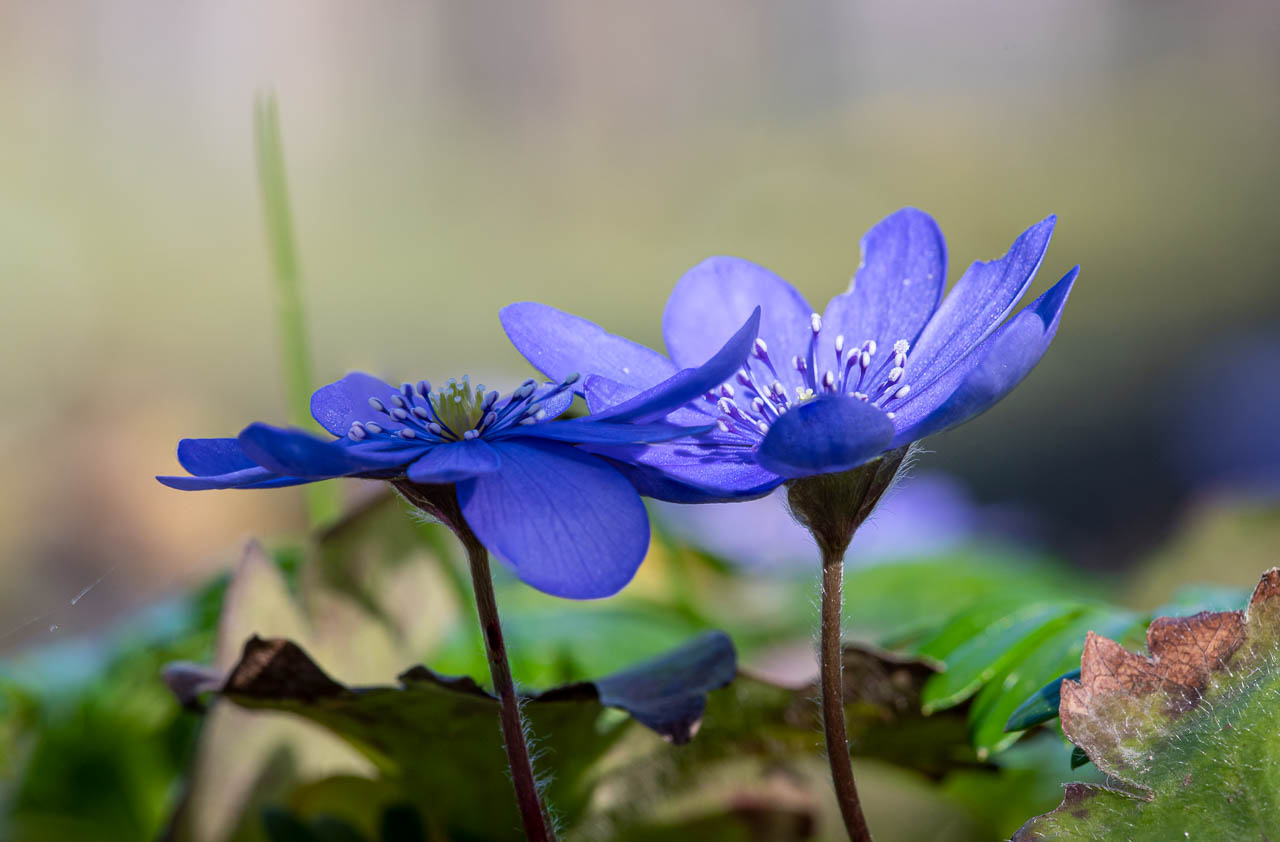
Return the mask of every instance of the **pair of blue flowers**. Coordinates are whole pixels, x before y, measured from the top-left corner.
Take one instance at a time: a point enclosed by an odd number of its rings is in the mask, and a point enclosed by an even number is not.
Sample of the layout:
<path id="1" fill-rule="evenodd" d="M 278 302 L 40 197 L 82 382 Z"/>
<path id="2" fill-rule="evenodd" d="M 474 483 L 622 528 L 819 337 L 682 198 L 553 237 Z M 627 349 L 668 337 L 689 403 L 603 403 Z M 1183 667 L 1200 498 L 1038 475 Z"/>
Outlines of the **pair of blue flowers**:
<path id="1" fill-rule="evenodd" d="M 862 240 L 863 259 L 848 291 L 835 297 L 819 315 L 790 284 L 762 267 L 737 258 L 713 257 L 690 270 L 676 285 L 662 319 L 669 357 L 606 331 L 592 323 L 536 302 L 510 305 L 501 312 L 501 322 L 516 348 L 552 383 L 526 382 L 505 397 L 464 380 L 434 389 L 425 381 L 395 387 L 365 373 L 352 373 L 312 395 L 312 414 L 334 440 L 255 422 L 234 438 L 181 440 L 178 461 L 191 476 L 158 477 L 165 485 L 184 490 L 281 487 L 339 477 L 360 477 L 451 489 L 467 527 L 524 581 L 545 592 L 568 598 L 608 597 L 630 582 L 648 549 L 649 523 L 640 495 L 684 504 L 755 498 L 789 480 L 858 468 L 889 451 L 961 423 L 991 407 L 1025 377 L 1048 348 L 1079 267 L 1011 318 L 1047 250 L 1053 216 L 1027 229 L 1000 260 L 973 263 L 944 300 L 947 249 L 939 228 L 927 214 L 908 207 L 879 222 Z M 576 395 L 584 398 L 590 415 L 560 420 Z"/>

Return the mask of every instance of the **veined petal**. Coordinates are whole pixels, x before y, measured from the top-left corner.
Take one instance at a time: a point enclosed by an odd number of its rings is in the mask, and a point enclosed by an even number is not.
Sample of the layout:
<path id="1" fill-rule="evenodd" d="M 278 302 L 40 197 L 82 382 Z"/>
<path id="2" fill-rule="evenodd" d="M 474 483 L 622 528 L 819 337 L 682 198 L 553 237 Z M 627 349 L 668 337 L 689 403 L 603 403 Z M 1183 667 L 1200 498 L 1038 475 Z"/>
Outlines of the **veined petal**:
<path id="1" fill-rule="evenodd" d="M 640 498 L 628 480 L 602 460 L 562 443 L 506 440 L 496 444 L 503 461 L 502 470 L 458 483 L 457 494 L 464 518 L 483 544 L 508 564 L 522 581 L 544 592 L 563 597 L 581 599 L 607 597 L 622 589 L 633 577 L 647 550 L 649 538 L 648 518 Z"/>
<path id="2" fill-rule="evenodd" d="M 844 335 L 846 347 L 855 347 L 872 339 L 883 352 L 877 356 L 868 377 L 869 382 L 878 382 L 877 371 L 892 362 L 892 345 L 902 338 L 914 344 L 941 301 L 946 281 L 947 255 L 944 237 L 936 222 L 927 214 L 914 208 L 904 208 L 891 215 L 872 228 L 861 240 L 862 259 L 848 292 L 831 299 L 823 316 L 822 329 L 823 340 L 818 347 L 818 371 L 839 371 L 834 354 L 834 337 Z"/>
<path id="3" fill-rule="evenodd" d="M 1047 350 L 1057 330 L 1065 304 L 1079 271 L 1078 265 L 1056 284 L 997 330 L 968 356 L 949 369 L 919 394 L 895 409 L 895 425 L 899 428 L 891 447 L 897 447 L 957 425 L 989 409 L 1025 378 Z"/>
<path id="4" fill-rule="evenodd" d="M 757 464 L 753 449 L 736 443 L 728 445 L 713 440 L 714 434 L 698 439 L 686 438 L 642 446 L 587 445 L 582 448 L 609 459 L 632 483 L 643 496 L 678 503 L 702 503 L 749 499 L 766 494 L 782 482 L 782 478 Z"/>
<path id="5" fill-rule="evenodd" d="M 498 450 L 488 442 L 479 439 L 437 444 L 409 466 L 406 473 L 409 480 L 421 484 L 443 484 L 454 483 L 480 475 L 494 472 L 500 468 L 502 461 Z"/>
<path id="6" fill-rule="evenodd" d="M 233 473 L 257 467 L 256 463 L 244 454 L 236 438 L 208 438 L 206 439 L 182 439 L 177 446 L 177 458 L 182 467 L 194 476 L 213 476 Z"/>
<path id="7" fill-rule="evenodd" d="M 354 422 L 374 421 L 385 429 L 397 430 L 405 426 L 388 416 L 373 409 L 369 402 L 369 398 L 377 398 L 389 406 L 391 397 L 400 394 L 400 390 L 378 378 L 363 372 L 351 372 L 339 380 L 318 389 L 311 397 L 311 412 L 316 421 L 326 430 L 336 436 L 346 436 Z"/>
<path id="8" fill-rule="evenodd" d="M 849 470 L 869 461 L 887 450 L 894 435 L 894 426 L 883 411 L 863 400 L 849 396 L 827 395 L 801 404 L 789 410 L 773 423 L 760 446 L 757 458 L 762 466 L 784 477 L 791 478 Z"/>
<path id="9" fill-rule="evenodd" d="M 597 375 L 586 378 L 585 397 L 589 412 L 594 416 L 601 414 L 613 407 L 633 398 L 643 390 Z M 719 416 L 718 411 L 712 412 L 713 405 L 707 404 L 708 410 L 704 410 L 699 402 L 695 401 L 672 411 L 664 417 L 667 422 L 688 427 L 699 427 L 714 423 Z"/>
<path id="10" fill-rule="evenodd" d="M 550 379 L 560 382 L 575 372 L 585 375 L 598 374 L 641 388 L 646 388 L 671 376 L 677 371 L 676 366 L 661 354 L 644 346 L 608 332 L 592 322 L 540 303 L 522 302 L 503 307 L 499 315 L 503 327 L 514 346 L 534 367 Z M 578 390 L 580 394 L 584 381 L 579 381 Z"/>
<path id="11" fill-rule="evenodd" d="M 747 319 L 722 347 L 718 348 L 712 356 L 696 368 L 686 368 L 675 375 L 628 400 L 593 416 L 596 420 L 627 421 L 642 421 L 664 416 L 679 407 L 699 397 L 727 380 L 742 366 L 756 338 L 762 316 L 761 308 L 757 306 L 751 312 Z"/>
<path id="12" fill-rule="evenodd" d="M 925 327 L 909 354 L 903 380 L 914 389 L 922 389 L 972 350 L 1006 319 L 1029 286 L 1049 244 L 1056 218 L 1051 215 L 1021 234 L 1002 258 L 988 262 L 978 261 L 971 265 Z"/>
<path id="13" fill-rule="evenodd" d="M 255 422 L 239 434 L 238 440 L 245 454 L 255 462 L 279 475 L 311 479 L 329 478 L 385 469 L 405 464 L 412 459 L 415 452 L 402 449 L 393 451 L 365 449 L 343 445 L 342 440 L 327 441 L 299 430 L 283 429 Z"/>
<path id="14" fill-rule="evenodd" d="M 259 489 L 283 487 L 308 483 L 313 480 L 296 477 L 280 476 L 259 465 L 249 468 L 217 475 L 185 476 L 157 476 L 156 479 L 164 485 L 179 490 Z"/>
<path id="15" fill-rule="evenodd" d="M 762 312 L 758 335 L 778 363 L 778 376 L 790 394 L 803 382 L 790 363 L 793 355 L 807 355 L 811 335 L 810 318 L 814 311 L 800 293 L 789 283 L 763 267 L 742 259 L 730 257 L 713 257 L 702 262 L 685 274 L 676 285 L 665 308 L 663 319 L 664 338 L 672 360 L 681 367 L 691 366 L 709 358 L 758 306 Z"/>

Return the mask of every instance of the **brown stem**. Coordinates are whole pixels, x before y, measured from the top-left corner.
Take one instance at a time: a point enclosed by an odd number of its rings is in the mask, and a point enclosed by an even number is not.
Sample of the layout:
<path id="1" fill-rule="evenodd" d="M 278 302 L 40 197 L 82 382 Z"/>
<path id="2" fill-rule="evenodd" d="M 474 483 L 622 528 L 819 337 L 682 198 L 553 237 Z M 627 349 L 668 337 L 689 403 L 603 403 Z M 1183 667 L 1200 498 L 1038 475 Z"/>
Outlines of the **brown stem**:
<path id="1" fill-rule="evenodd" d="M 555 842 L 555 836 L 540 798 L 525 735 L 522 717 L 503 637 L 490 570 L 488 551 L 471 530 L 458 509 L 453 486 L 424 486 L 402 481 L 395 485 L 409 501 L 440 519 L 454 531 L 467 553 L 478 615 L 492 679 L 499 702 L 501 731 L 526 839 L 530 842 Z"/>
<path id="2" fill-rule="evenodd" d="M 492 583 L 487 550 L 473 535 L 460 535 L 466 547 L 474 589 L 476 604 L 495 692 L 499 698 L 501 727 L 506 751 L 526 838 L 532 842 L 553 842 L 554 837 L 541 802 L 524 733 L 524 727 L 503 637 Z"/>
<path id="3" fill-rule="evenodd" d="M 822 577 L 820 639 L 820 667 L 823 722 L 827 754 L 836 795 L 849 838 L 855 842 L 870 842 L 871 837 L 861 805 L 853 774 L 847 735 L 843 697 L 842 609 L 843 599 L 843 561 L 841 555 L 824 554 Z"/>

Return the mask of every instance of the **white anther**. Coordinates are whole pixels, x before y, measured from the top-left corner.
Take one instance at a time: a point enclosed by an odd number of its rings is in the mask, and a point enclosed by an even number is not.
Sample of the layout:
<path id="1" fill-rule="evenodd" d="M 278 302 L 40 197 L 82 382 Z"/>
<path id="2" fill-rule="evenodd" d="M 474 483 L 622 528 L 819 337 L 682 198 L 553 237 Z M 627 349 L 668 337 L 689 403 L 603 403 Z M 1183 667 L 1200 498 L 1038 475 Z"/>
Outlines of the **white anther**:
<path id="1" fill-rule="evenodd" d="M 433 422 L 428 425 L 428 430 L 433 434 L 439 436 L 443 434 L 443 427 L 437 423 Z"/>
<path id="2" fill-rule="evenodd" d="M 756 356 L 762 358 L 766 355 L 768 350 L 767 343 L 761 338 L 756 338 L 754 345 L 754 351 Z"/>
<path id="3" fill-rule="evenodd" d="M 716 424 L 717 428 L 722 432 L 728 432 L 728 426 L 726 422 L 722 419 L 717 419 Z"/>
<path id="4" fill-rule="evenodd" d="M 781 398 L 785 398 L 786 394 L 786 391 L 780 381 L 775 380 L 772 385 L 771 388 L 774 394 Z"/>
<path id="5" fill-rule="evenodd" d="M 812 333 L 817 334 L 820 332 L 822 323 L 822 318 L 820 314 L 816 313 L 812 313 L 810 317 Z"/>
<path id="6" fill-rule="evenodd" d="M 390 402 L 396 407 L 403 408 L 407 405 L 404 398 L 401 395 L 397 394 L 390 397 Z"/>
<path id="7" fill-rule="evenodd" d="M 901 378 L 904 372 L 904 368 L 895 366 L 895 367 L 891 369 L 888 375 L 888 383 L 893 384 L 898 382 Z"/>
<path id="8" fill-rule="evenodd" d="M 720 398 L 716 406 L 723 412 L 727 414 L 732 414 L 733 403 L 727 398 Z"/>
<path id="9" fill-rule="evenodd" d="M 869 398 L 867 394 L 858 391 L 852 392 L 852 396 L 858 399 L 866 402 Z"/>
<path id="10" fill-rule="evenodd" d="M 756 426 L 760 433 L 767 434 L 769 430 L 769 426 L 766 422 L 762 421 L 757 421 Z"/>
<path id="11" fill-rule="evenodd" d="M 739 383 L 745 387 L 750 387 L 750 375 L 744 370 L 739 370 L 736 376 Z"/>
<path id="12" fill-rule="evenodd" d="M 417 417 L 421 419 L 425 419 L 429 418 L 429 412 L 425 408 L 418 406 L 413 407 L 413 414 Z"/>
<path id="13" fill-rule="evenodd" d="M 829 370 L 824 373 L 822 382 L 825 388 L 829 390 L 834 387 L 835 379 L 834 373 Z"/>
<path id="14" fill-rule="evenodd" d="M 877 352 L 877 343 L 873 340 L 867 340 L 863 346 L 863 350 L 867 352 L 868 354 L 873 355 Z"/>
<path id="15" fill-rule="evenodd" d="M 894 393 L 893 398 L 895 399 L 899 399 L 903 398 L 909 394 L 910 390 L 910 385 L 903 385 Z"/>
<path id="16" fill-rule="evenodd" d="M 893 412 L 888 412 L 887 411 L 886 416 L 889 420 L 893 420 L 896 416 L 897 415 Z"/>
<path id="17" fill-rule="evenodd" d="M 404 409 L 396 407 L 391 412 L 392 417 L 400 421 L 404 421 L 408 419 L 409 415 Z"/>
<path id="18" fill-rule="evenodd" d="M 906 354 L 910 349 L 910 344 L 906 339 L 901 339 L 894 342 L 893 349 L 896 354 Z"/>
<path id="19" fill-rule="evenodd" d="M 380 434 L 384 431 L 382 427 L 376 423 L 372 422 L 366 422 L 364 426 L 368 432 L 375 435 Z"/>
<path id="20" fill-rule="evenodd" d="M 386 408 L 382 401 L 375 397 L 370 397 L 368 400 L 370 407 L 379 412 L 386 412 Z"/>
<path id="21" fill-rule="evenodd" d="M 574 372 L 564 379 L 561 385 L 567 386 L 571 386 L 581 379 L 581 374 L 578 372 Z"/>
<path id="22" fill-rule="evenodd" d="M 479 434 L 475 429 L 465 431 L 463 435 L 464 440 L 470 441 L 478 438 Z"/>
<path id="23" fill-rule="evenodd" d="M 802 373 L 807 370 L 807 362 L 798 355 L 793 358 L 793 364 L 796 370 Z"/>
<path id="24" fill-rule="evenodd" d="M 411 429 L 406 429 L 399 431 L 399 436 L 404 439 L 415 439 L 416 435 L 415 431 Z"/>
<path id="25" fill-rule="evenodd" d="M 762 413 L 765 407 L 765 402 L 761 397 L 757 397 L 752 400 L 752 407 L 755 412 Z"/>
<path id="26" fill-rule="evenodd" d="M 842 354 L 845 342 L 845 338 L 843 334 L 841 334 L 836 337 L 835 342 L 835 350 L 838 355 Z"/>
<path id="27" fill-rule="evenodd" d="M 532 425 L 537 423 L 535 419 L 531 417 L 527 417 L 518 421 L 519 425 L 528 426 Z"/>
<path id="28" fill-rule="evenodd" d="M 860 367 L 865 371 L 869 367 L 871 359 L 871 353 L 865 350 L 861 352 L 859 360 Z"/>
<path id="29" fill-rule="evenodd" d="M 537 421 L 541 421 L 545 419 L 549 413 L 544 409 L 538 409 L 533 418 Z"/>
<path id="30" fill-rule="evenodd" d="M 731 384 L 726 383 L 721 385 L 720 390 L 721 394 L 725 397 L 730 398 L 734 397 L 735 391 Z"/>

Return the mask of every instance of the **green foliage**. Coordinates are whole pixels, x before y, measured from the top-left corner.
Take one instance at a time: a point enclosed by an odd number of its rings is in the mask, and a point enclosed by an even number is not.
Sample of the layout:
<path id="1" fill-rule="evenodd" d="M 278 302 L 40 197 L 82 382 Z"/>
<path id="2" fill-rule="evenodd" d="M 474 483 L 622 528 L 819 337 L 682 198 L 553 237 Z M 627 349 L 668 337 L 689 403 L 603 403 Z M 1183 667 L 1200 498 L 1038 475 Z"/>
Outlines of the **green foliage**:
<path id="1" fill-rule="evenodd" d="M 1064 732 L 1113 781 L 1108 785 L 1071 784 L 1059 808 L 1026 824 L 1015 840 L 1073 840 L 1268 839 L 1280 835 L 1280 740 L 1276 739 L 1274 701 L 1280 694 L 1280 568 L 1264 575 L 1245 612 L 1204 612 L 1185 618 L 1162 617 L 1152 622 L 1147 637 L 1149 657 L 1133 654 L 1114 642 L 1091 634 L 1084 650 L 1080 679 L 1062 682 L 1060 711 Z"/>

